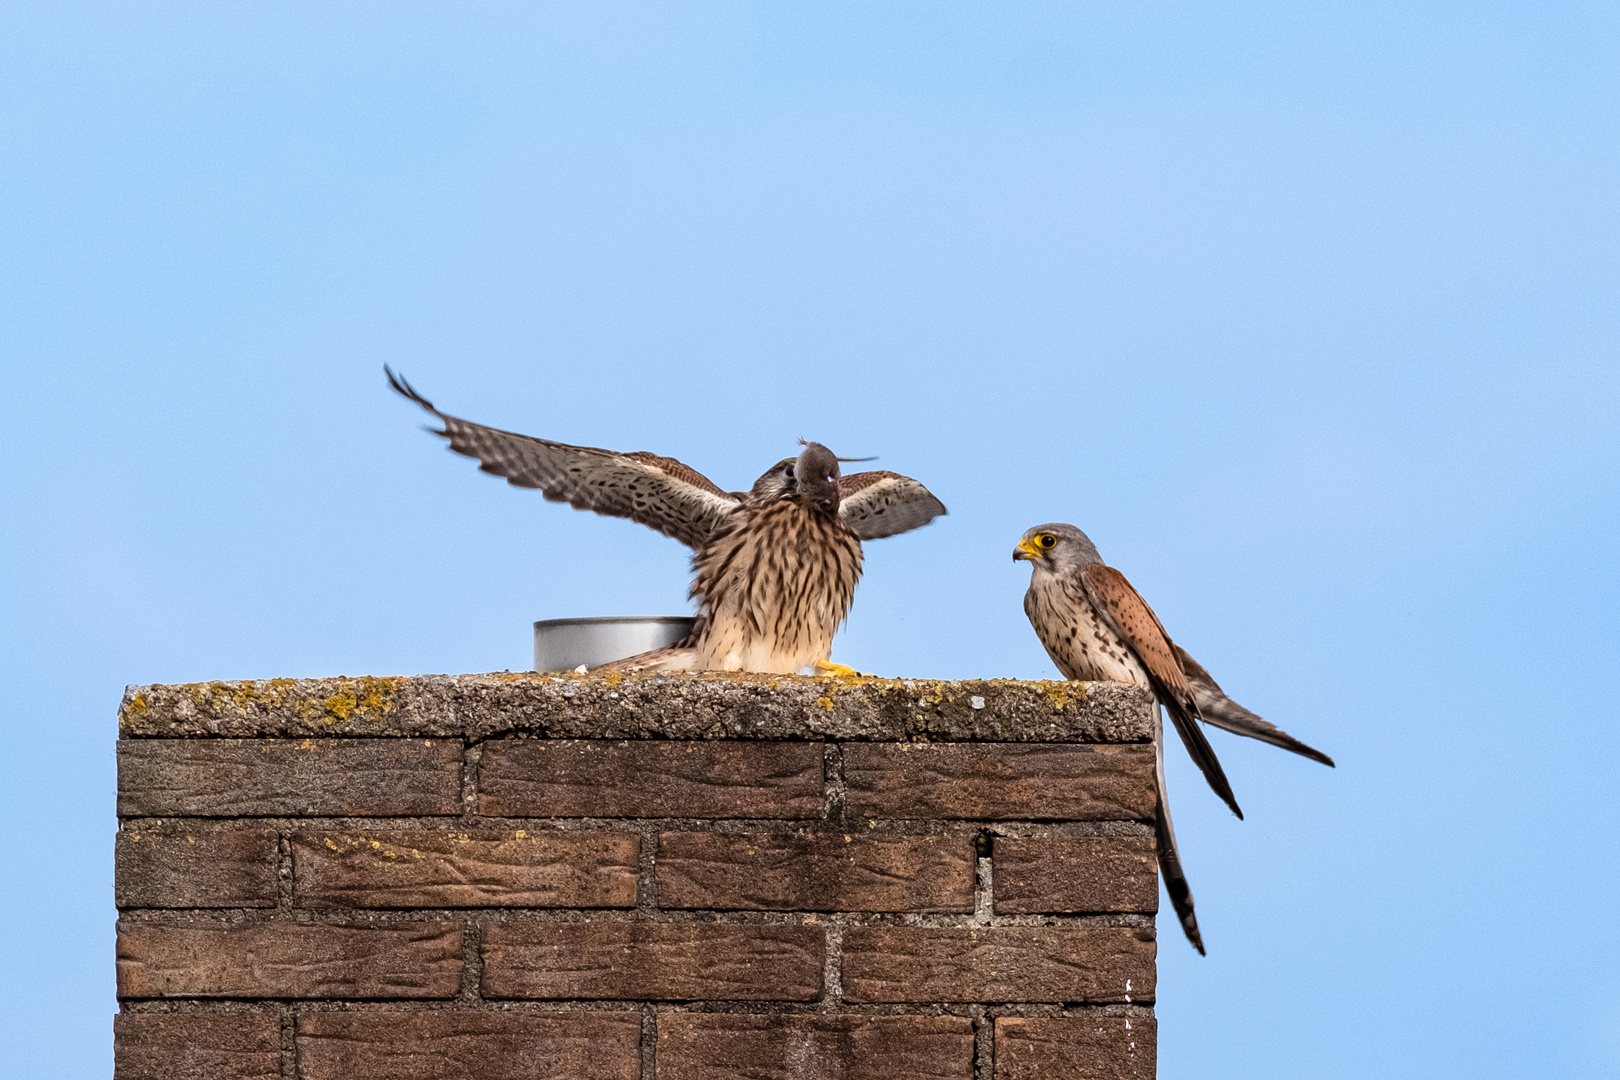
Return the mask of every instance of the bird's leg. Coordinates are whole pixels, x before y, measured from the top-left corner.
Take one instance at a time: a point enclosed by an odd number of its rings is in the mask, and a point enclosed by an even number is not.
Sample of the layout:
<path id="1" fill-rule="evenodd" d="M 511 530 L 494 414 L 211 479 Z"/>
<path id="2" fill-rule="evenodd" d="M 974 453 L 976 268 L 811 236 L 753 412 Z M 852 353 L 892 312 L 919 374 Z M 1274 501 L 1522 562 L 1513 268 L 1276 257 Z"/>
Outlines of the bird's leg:
<path id="1" fill-rule="evenodd" d="M 859 675 L 856 670 L 848 666 L 834 663 L 827 659 L 817 661 L 812 665 L 813 673 L 817 676 L 853 677 Z"/>

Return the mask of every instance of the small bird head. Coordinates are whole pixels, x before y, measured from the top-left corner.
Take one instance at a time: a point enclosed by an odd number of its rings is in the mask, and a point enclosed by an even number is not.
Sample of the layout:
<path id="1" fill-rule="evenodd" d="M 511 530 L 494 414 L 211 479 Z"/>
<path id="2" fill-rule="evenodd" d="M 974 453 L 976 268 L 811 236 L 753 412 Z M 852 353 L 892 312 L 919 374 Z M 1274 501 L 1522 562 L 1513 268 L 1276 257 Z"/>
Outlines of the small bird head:
<path id="1" fill-rule="evenodd" d="M 1101 562 L 1099 552 L 1086 534 L 1072 524 L 1050 523 L 1031 528 L 1024 534 L 1012 555 L 1014 561 L 1031 561 L 1036 572 L 1061 572 Z"/>

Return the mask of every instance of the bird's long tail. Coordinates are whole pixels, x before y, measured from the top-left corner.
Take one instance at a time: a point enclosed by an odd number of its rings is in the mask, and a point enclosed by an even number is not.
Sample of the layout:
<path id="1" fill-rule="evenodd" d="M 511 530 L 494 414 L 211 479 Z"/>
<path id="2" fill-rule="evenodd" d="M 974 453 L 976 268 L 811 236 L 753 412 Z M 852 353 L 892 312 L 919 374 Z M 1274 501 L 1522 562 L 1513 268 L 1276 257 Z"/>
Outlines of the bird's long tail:
<path id="1" fill-rule="evenodd" d="M 691 671 L 697 659 L 697 652 L 695 648 L 678 644 L 644 652 L 629 657 L 596 666 L 590 670 L 594 672 L 611 672 L 630 673 L 654 671 Z"/>
<path id="2" fill-rule="evenodd" d="M 1168 801 L 1165 779 L 1163 726 L 1159 708 L 1154 706 L 1154 723 L 1155 776 L 1158 799 L 1158 811 L 1156 817 L 1156 833 L 1158 860 L 1167 893 L 1186 937 L 1202 956 L 1206 954 L 1195 915 L 1193 896 L 1180 861 Z"/>
<path id="3" fill-rule="evenodd" d="M 1175 650 L 1202 720 L 1223 730 L 1262 741 L 1332 767 L 1336 765 L 1331 757 L 1307 745 L 1266 721 L 1227 696 L 1204 668 L 1178 645 Z"/>
<path id="4" fill-rule="evenodd" d="M 1173 698 L 1160 698 L 1164 708 L 1169 714 L 1187 751 L 1213 790 L 1241 821 L 1243 814 L 1217 756 L 1198 723 L 1192 709 L 1196 704 Z"/>
<path id="5" fill-rule="evenodd" d="M 671 645 L 643 652 L 635 655 L 596 666 L 591 671 L 631 673 L 653 671 L 693 671 L 698 660 L 697 644 L 705 628 L 706 616 L 700 615 L 688 635 Z"/>

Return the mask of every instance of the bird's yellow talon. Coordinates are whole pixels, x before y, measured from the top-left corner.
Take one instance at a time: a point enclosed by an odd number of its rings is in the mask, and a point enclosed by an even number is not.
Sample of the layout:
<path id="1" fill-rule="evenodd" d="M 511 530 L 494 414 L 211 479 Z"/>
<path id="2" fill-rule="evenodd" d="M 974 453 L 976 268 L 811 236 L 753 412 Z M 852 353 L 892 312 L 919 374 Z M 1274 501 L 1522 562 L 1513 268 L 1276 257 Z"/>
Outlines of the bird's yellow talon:
<path id="1" fill-rule="evenodd" d="M 819 676 L 853 677 L 859 675 L 856 670 L 848 666 L 827 661 L 817 661 L 814 665 L 814 673 Z"/>

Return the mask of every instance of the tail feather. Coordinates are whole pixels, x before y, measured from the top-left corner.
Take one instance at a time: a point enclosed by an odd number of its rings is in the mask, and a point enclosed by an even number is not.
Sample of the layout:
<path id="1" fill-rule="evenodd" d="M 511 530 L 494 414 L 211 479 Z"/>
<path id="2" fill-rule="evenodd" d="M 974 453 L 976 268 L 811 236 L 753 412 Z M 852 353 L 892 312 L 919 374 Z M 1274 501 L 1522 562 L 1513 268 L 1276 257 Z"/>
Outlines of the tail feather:
<path id="1" fill-rule="evenodd" d="M 593 667 L 591 671 L 628 673 L 651 671 L 695 671 L 698 658 L 696 646 L 705 629 L 706 617 L 700 615 L 689 633 L 685 637 L 671 645 L 647 651 Z"/>
<path id="2" fill-rule="evenodd" d="M 1270 744 L 1331 767 L 1336 766 L 1332 758 L 1295 738 L 1247 709 L 1226 695 L 1205 669 L 1179 646 L 1174 647 L 1202 720 L 1218 728 Z"/>
<path id="3" fill-rule="evenodd" d="M 1239 819 L 1243 819 L 1243 814 L 1221 764 L 1198 723 L 1184 702 L 1167 697 L 1161 700 L 1170 716 L 1186 749 L 1212 789 Z"/>
<path id="4" fill-rule="evenodd" d="M 593 672 L 612 672 L 629 673 L 653 671 L 692 671 L 697 658 L 696 649 L 675 645 L 647 651 L 632 656 L 595 666 L 589 670 Z"/>
<path id="5" fill-rule="evenodd" d="M 1196 918 L 1194 901 L 1185 873 L 1181 864 L 1168 803 L 1163 756 L 1163 727 L 1158 708 L 1154 707 L 1155 776 L 1158 798 L 1158 812 L 1155 819 L 1158 860 L 1162 876 L 1175 913 L 1188 940 L 1201 955 L 1206 955 Z"/>

